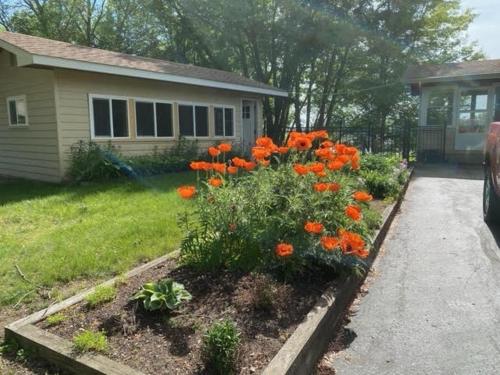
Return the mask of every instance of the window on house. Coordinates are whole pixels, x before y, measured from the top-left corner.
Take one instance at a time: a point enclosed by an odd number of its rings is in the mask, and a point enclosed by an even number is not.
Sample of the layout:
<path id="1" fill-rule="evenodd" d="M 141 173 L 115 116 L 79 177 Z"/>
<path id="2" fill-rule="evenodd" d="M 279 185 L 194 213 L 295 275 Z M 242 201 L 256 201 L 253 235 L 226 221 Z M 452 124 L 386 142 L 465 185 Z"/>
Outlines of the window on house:
<path id="1" fill-rule="evenodd" d="M 93 129 L 93 135 L 97 137 L 124 138 L 129 137 L 128 124 L 128 110 L 127 101 L 124 99 L 116 99 L 110 98 L 92 97 Z"/>
<path id="2" fill-rule="evenodd" d="M 244 105 L 242 108 L 242 118 L 245 119 L 250 119 L 251 117 L 251 109 L 250 105 Z"/>
<path id="3" fill-rule="evenodd" d="M 500 121 L 500 87 L 496 87 L 495 90 L 495 100 L 494 117 L 494 121 Z"/>
<path id="4" fill-rule="evenodd" d="M 170 103 L 136 101 L 136 116 L 137 136 L 142 137 L 173 137 L 173 132 L 172 109 Z"/>
<path id="5" fill-rule="evenodd" d="M 191 136 L 204 137 L 208 136 L 208 106 L 188 105 L 179 105 L 179 125 L 180 135 L 185 136 Z"/>
<path id="6" fill-rule="evenodd" d="M 434 92 L 430 94 L 428 103 L 427 112 L 427 119 L 426 126 L 452 126 L 453 120 L 453 91 L 444 91 L 442 92 Z"/>
<path id="7" fill-rule="evenodd" d="M 10 126 L 27 126 L 28 124 L 27 107 L 27 103 L 26 96 L 22 95 L 22 96 L 11 97 L 7 98 L 7 103 L 9 123 Z"/>
<path id="8" fill-rule="evenodd" d="M 214 110 L 215 136 L 222 136 L 229 137 L 234 136 L 234 108 L 216 107 L 215 106 Z"/>
<path id="9" fill-rule="evenodd" d="M 480 133 L 484 132 L 486 127 L 488 124 L 488 91 L 486 90 L 476 91 L 465 91 L 461 93 L 459 110 L 458 133 Z"/>

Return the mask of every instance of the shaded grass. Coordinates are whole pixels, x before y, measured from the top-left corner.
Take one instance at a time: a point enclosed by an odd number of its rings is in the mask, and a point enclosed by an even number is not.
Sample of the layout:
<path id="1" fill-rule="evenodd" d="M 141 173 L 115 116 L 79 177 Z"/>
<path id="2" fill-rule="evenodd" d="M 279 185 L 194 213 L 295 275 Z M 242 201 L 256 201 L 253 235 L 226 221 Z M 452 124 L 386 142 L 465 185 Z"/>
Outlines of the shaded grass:
<path id="1" fill-rule="evenodd" d="M 140 262 L 149 260 L 173 250 L 180 244 L 182 234 L 177 225 L 177 215 L 190 207 L 190 203 L 177 197 L 176 186 L 195 181 L 194 173 L 177 173 L 135 181 L 122 179 L 114 181 L 75 186 L 66 186 L 17 180 L 0 181 L 0 257 L 0 305 L 12 305 L 28 293 L 24 301 L 28 301 L 35 296 L 37 287 L 52 288 L 61 284 L 85 278 L 101 278 L 123 272 Z M 26 281 L 16 269 L 16 264 L 25 276 Z"/>

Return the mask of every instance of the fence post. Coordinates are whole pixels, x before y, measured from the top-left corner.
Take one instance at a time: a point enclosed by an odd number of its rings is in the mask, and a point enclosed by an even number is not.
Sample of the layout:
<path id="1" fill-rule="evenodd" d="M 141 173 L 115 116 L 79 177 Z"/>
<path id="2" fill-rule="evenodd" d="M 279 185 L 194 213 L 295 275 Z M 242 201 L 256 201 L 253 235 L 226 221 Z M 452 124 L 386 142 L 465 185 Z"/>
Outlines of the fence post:
<path id="1" fill-rule="evenodd" d="M 410 130 L 408 125 L 411 123 L 407 120 L 404 120 L 403 127 L 403 153 L 402 157 L 408 161 L 409 160 L 410 144 Z"/>

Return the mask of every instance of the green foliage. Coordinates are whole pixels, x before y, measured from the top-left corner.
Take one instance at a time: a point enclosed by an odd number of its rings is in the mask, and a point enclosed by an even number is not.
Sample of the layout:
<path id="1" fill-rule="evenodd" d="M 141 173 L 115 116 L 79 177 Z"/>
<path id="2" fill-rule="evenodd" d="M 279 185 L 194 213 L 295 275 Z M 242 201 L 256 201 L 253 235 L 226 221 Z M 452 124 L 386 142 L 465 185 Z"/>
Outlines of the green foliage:
<path id="1" fill-rule="evenodd" d="M 205 334 L 203 340 L 203 356 L 206 367 L 214 373 L 222 375 L 231 374 L 235 372 L 235 363 L 240 339 L 240 335 L 234 322 L 225 319 L 224 321 L 213 324 Z"/>
<path id="2" fill-rule="evenodd" d="M 362 163 L 363 167 L 360 173 L 364 181 L 368 191 L 377 199 L 396 198 L 400 192 L 402 186 L 406 181 L 408 177 L 408 172 L 406 168 L 400 164 L 401 162 L 399 156 L 395 154 L 365 154 L 362 158 Z"/>
<path id="3" fill-rule="evenodd" d="M 85 330 L 73 336 L 73 346 L 76 351 L 81 353 L 90 352 L 108 352 L 108 343 L 106 335 L 104 331 L 97 331 Z"/>
<path id="4" fill-rule="evenodd" d="M 363 211 L 363 213 L 364 221 L 369 229 L 374 230 L 378 229 L 382 223 L 382 216 L 380 213 L 373 209 L 367 209 Z"/>
<path id="5" fill-rule="evenodd" d="M 363 177 L 368 191 L 372 194 L 374 198 L 379 199 L 383 199 L 389 197 L 395 197 L 399 192 L 399 184 L 396 177 L 389 174 L 382 174 L 378 172 L 373 172 L 369 171 L 369 172 L 364 173 Z"/>
<path id="6" fill-rule="evenodd" d="M 54 326 L 58 325 L 67 319 L 67 317 L 62 313 L 57 313 L 47 317 L 46 320 L 45 320 L 48 326 Z"/>
<path id="7" fill-rule="evenodd" d="M 109 153 L 116 154 L 116 150 L 109 144 L 103 147 L 94 142 L 79 141 L 71 147 L 71 157 L 70 166 L 68 172 L 68 176 L 75 181 L 87 181 L 108 179 L 119 176 L 120 174 L 119 168 L 110 161 L 107 156 Z"/>
<path id="8" fill-rule="evenodd" d="M 176 282 L 171 279 L 165 279 L 154 283 L 147 283 L 142 286 L 141 290 L 134 295 L 132 299 L 142 301 L 145 309 L 149 311 L 164 310 L 176 310 L 180 305 L 186 301 L 190 301 L 192 297 L 190 293 L 185 289 L 184 285 Z"/>
<path id="9" fill-rule="evenodd" d="M 111 285 L 101 285 L 96 287 L 94 291 L 85 297 L 86 302 L 88 307 L 93 308 L 101 305 L 111 301 L 115 299 L 117 291 L 115 287 Z"/>

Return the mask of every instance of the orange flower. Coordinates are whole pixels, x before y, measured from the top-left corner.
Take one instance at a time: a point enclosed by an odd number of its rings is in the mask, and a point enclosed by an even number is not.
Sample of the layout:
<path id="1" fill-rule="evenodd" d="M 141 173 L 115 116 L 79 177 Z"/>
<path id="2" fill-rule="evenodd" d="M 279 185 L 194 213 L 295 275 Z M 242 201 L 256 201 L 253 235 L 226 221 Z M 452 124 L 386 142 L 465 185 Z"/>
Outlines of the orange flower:
<path id="1" fill-rule="evenodd" d="M 252 148 L 252 156 L 253 156 L 255 160 L 262 160 L 270 156 L 271 154 L 271 152 L 266 148 L 261 146 L 257 146 Z"/>
<path id="2" fill-rule="evenodd" d="M 339 244 L 343 254 L 348 255 L 350 254 L 358 256 L 362 258 L 366 258 L 370 252 L 365 248 L 365 242 L 359 234 L 354 233 L 343 230 L 339 230 L 339 240 L 340 238 Z"/>
<path id="3" fill-rule="evenodd" d="M 256 144 L 257 146 L 266 148 L 270 150 L 275 150 L 277 147 L 271 138 L 266 136 L 263 136 L 256 139 Z"/>
<path id="4" fill-rule="evenodd" d="M 323 141 L 320 145 L 321 148 L 330 148 L 334 147 L 334 143 L 332 141 L 326 140 L 327 141 Z"/>
<path id="5" fill-rule="evenodd" d="M 350 157 L 348 155 L 344 154 L 337 156 L 337 160 L 338 160 L 343 163 L 345 164 L 346 163 L 350 161 Z"/>
<path id="6" fill-rule="evenodd" d="M 270 165 L 270 160 L 259 160 L 259 164 L 264 167 L 266 167 Z"/>
<path id="7" fill-rule="evenodd" d="M 221 178 L 213 177 L 208 180 L 208 182 L 209 184 L 214 187 L 219 187 L 223 184 L 223 180 Z"/>
<path id="8" fill-rule="evenodd" d="M 320 130 L 318 131 L 314 131 L 309 133 L 308 135 L 314 139 L 326 139 L 328 138 L 328 134 L 326 130 Z"/>
<path id="9" fill-rule="evenodd" d="M 301 164 L 294 164 L 293 168 L 296 173 L 300 175 L 304 175 L 308 173 L 309 171 L 308 167 Z"/>
<path id="10" fill-rule="evenodd" d="M 315 151 L 315 155 L 321 160 L 327 160 L 332 158 L 334 156 L 328 148 L 321 148 L 316 150 Z"/>
<path id="11" fill-rule="evenodd" d="M 177 191 L 180 197 L 184 199 L 189 199 L 193 197 L 196 194 L 196 190 L 195 186 L 189 185 L 184 185 L 177 188 Z"/>
<path id="12" fill-rule="evenodd" d="M 321 183 L 315 183 L 313 186 L 314 190 L 317 192 L 326 192 L 324 191 L 328 190 L 329 184 L 327 183 L 323 183 L 319 182 Z"/>
<path id="13" fill-rule="evenodd" d="M 339 239 L 336 237 L 327 236 L 323 236 L 322 238 L 321 236 L 320 242 L 323 248 L 327 251 L 331 251 L 337 247 L 339 246 Z"/>
<path id="14" fill-rule="evenodd" d="M 365 202 L 371 201 L 373 199 L 372 195 L 369 194 L 363 191 L 358 191 L 353 194 L 353 197 L 356 201 Z"/>
<path id="15" fill-rule="evenodd" d="M 326 177 L 327 175 L 325 171 L 322 171 L 317 173 L 316 172 L 316 176 L 321 177 Z"/>
<path id="16" fill-rule="evenodd" d="M 341 155 L 342 153 L 343 155 L 346 147 L 346 145 L 339 143 L 335 145 L 335 149 L 337 154 Z"/>
<path id="17" fill-rule="evenodd" d="M 289 147 L 283 146 L 279 147 L 278 147 L 277 151 L 281 154 L 285 154 L 289 151 Z"/>
<path id="18" fill-rule="evenodd" d="M 246 163 L 247 163 L 246 160 L 243 159 L 238 157 L 234 157 L 232 160 L 232 164 L 233 162 L 234 166 L 244 168 Z"/>
<path id="19" fill-rule="evenodd" d="M 322 224 L 318 222 L 313 222 L 307 221 L 304 227 L 304 228 L 306 232 L 314 234 L 318 234 L 321 233 L 324 228 L 323 224 Z"/>
<path id="20" fill-rule="evenodd" d="M 312 143 L 311 139 L 306 136 L 298 136 L 293 142 L 293 146 L 291 146 L 295 148 L 299 151 L 305 151 L 311 148 L 312 147 Z"/>
<path id="21" fill-rule="evenodd" d="M 212 169 L 219 173 L 224 174 L 226 171 L 226 165 L 223 163 L 212 163 Z"/>
<path id="22" fill-rule="evenodd" d="M 203 165 L 202 163 L 204 162 L 196 161 L 192 161 L 190 164 L 190 168 L 194 170 L 199 170 L 203 169 Z"/>
<path id="23" fill-rule="evenodd" d="M 353 205 L 348 205 L 345 210 L 345 214 L 355 221 L 359 221 L 362 218 L 361 209 L 359 206 Z"/>
<path id="24" fill-rule="evenodd" d="M 276 245 L 275 252 L 277 256 L 282 257 L 287 257 L 293 254 L 293 245 L 286 243 L 280 243 Z"/>
<path id="25" fill-rule="evenodd" d="M 358 151 L 356 147 L 346 147 L 344 151 L 345 154 L 348 155 L 352 156 L 353 155 L 357 153 Z"/>
<path id="26" fill-rule="evenodd" d="M 227 143 L 221 143 L 218 147 L 219 151 L 223 152 L 224 153 L 230 152 L 232 149 L 232 145 Z"/>
<path id="27" fill-rule="evenodd" d="M 238 167 L 232 166 L 228 166 L 227 168 L 227 172 L 232 175 L 237 174 L 238 171 Z"/>
<path id="28" fill-rule="evenodd" d="M 340 184 L 333 182 L 334 183 L 329 183 L 328 186 L 328 190 L 333 192 L 337 192 L 339 191 L 341 187 Z"/>
<path id="29" fill-rule="evenodd" d="M 209 155 L 213 158 L 217 157 L 221 152 L 218 148 L 214 147 L 209 147 L 208 150 Z"/>
<path id="30" fill-rule="evenodd" d="M 354 170 L 359 170 L 360 168 L 360 160 L 359 153 L 356 153 L 356 154 L 352 156 L 351 161 L 351 168 Z"/>
<path id="31" fill-rule="evenodd" d="M 342 161 L 338 160 L 332 160 L 334 161 L 330 161 L 327 165 L 327 168 L 333 171 L 339 170 L 343 168 L 344 164 Z"/>
<path id="32" fill-rule="evenodd" d="M 324 171 L 324 164 L 319 162 L 315 162 L 317 163 L 311 163 L 313 164 L 309 165 L 309 170 L 314 173 L 316 174 L 320 173 Z"/>
<path id="33" fill-rule="evenodd" d="M 251 161 L 247 162 L 246 161 L 243 167 L 246 171 L 250 171 L 254 169 L 255 169 L 256 165 L 256 163 Z"/>

